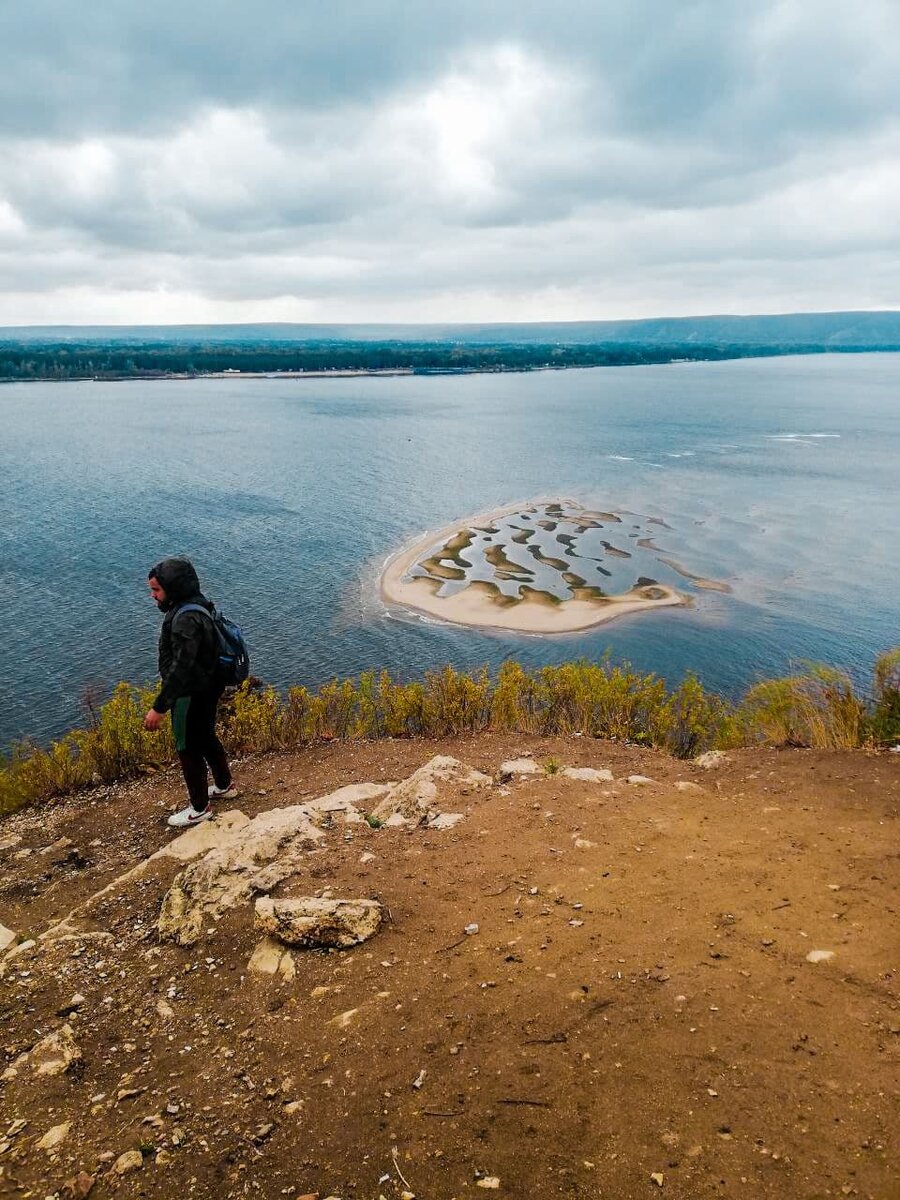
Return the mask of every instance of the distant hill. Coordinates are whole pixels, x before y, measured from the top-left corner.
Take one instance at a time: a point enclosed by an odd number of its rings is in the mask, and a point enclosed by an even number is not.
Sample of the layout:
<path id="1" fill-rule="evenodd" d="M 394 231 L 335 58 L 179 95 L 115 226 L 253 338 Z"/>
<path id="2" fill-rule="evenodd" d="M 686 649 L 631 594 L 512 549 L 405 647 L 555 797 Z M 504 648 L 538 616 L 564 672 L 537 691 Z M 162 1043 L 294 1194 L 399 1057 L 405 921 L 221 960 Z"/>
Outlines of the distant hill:
<path id="1" fill-rule="evenodd" d="M 532 323 L 454 324 L 282 324 L 0 327 L 0 343 L 84 344 L 91 341 L 148 344 L 296 343 L 403 342 L 475 345 L 569 345 L 626 344 L 650 346 L 701 345 L 814 347 L 818 349 L 900 349 L 900 311 L 773 314 L 749 316 L 715 315 L 696 317 L 666 317 L 638 320 Z"/>

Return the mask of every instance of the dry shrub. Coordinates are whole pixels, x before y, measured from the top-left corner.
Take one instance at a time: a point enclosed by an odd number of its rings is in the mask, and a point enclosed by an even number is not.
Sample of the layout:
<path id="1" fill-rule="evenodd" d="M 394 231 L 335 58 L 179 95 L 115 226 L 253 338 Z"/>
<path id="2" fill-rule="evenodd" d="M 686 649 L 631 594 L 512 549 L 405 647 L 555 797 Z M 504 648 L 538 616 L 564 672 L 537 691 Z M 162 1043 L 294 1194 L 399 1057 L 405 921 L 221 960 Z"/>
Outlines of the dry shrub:
<path id="1" fill-rule="evenodd" d="M 861 745 L 865 706 L 855 693 L 851 680 L 844 672 L 819 664 L 807 664 L 804 672 L 780 679 L 765 681 L 750 689 L 736 715 L 736 724 L 744 744 L 763 743 L 824 749 L 851 749 Z"/>
<path id="2" fill-rule="evenodd" d="M 900 739 L 900 647 L 896 647 L 884 653 L 877 659 L 873 675 L 873 694 L 874 704 L 869 723 L 869 731 L 877 741 L 886 742 Z"/>
<path id="3" fill-rule="evenodd" d="M 582 660 L 527 672 L 518 662 L 505 661 L 493 682 L 486 667 L 470 675 L 448 666 L 409 683 L 395 683 L 387 671 L 363 674 L 356 680 L 330 680 L 316 692 L 294 686 L 284 695 L 251 679 L 226 697 L 219 711 L 223 738 L 232 755 L 300 747 L 324 740 L 393 737 L 445 737 L 487 730 L 548 735 L 574 733 L 651 745 L 686 758 L 710 747 L 767 744 L 843 749 L 859 746 L 865 737 L 884 740 L 900 736 L 900 647 L 880 656 L 875 668 L 873 704 L 868 711 L 845 673 L 815 663 L 796 675 L 756 684 L 736 710 L 689 675 L 673 692 L 654 674 L 641 675 L 625 667 Z M 91 708 L 91 724 L 44 748 L 22 743 L 0 765 L 0 813 L 95 782 L 124 778 L 174 757 L 170 723 L 153 735 L 142 728 L 143 714 L 152 703 L 155 690 L 122 683 L 99 711 Z"/>
<path id="4" fill-rule="evenodd" d="M 90 709 L 91 723 L 87 729 L 74 731 L 44 749 L 25 742 L 14 748 L 10 758 L 0 764 L 0 813 L 12 811 L 26 803 L 70 792 L 80 787 L 112 781 L 135 775 L 144 767 L 170 759 L 175 749 L 169 726 L 154 734 L 143 729 L 142 721 L 156 694 L 155 689 L 119 683 L 110 698 L 99 710 Z"/>

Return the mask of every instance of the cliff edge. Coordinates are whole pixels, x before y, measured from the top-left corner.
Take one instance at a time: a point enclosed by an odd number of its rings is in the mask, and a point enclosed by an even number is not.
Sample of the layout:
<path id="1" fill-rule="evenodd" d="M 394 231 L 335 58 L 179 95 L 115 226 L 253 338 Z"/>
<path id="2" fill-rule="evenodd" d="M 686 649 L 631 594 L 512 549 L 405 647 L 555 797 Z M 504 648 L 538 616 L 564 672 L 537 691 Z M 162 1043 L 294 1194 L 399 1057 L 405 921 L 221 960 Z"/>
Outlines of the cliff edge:
<path id="1" fill-rule="evenodd" d="M 746 749 L 687 763 L 644 748 L 590 739 L 489 735 L 456 739 L 333 744 L 239 763 L 240 796 L 210 821 L 174 840 L 163 819 L 182 799 L 174 773 L 104 788 L 18 813 L 0 822 L 1 944 L 0 1195 L 398 1198 L 446 1200 L 492 1191 L 512 1197 L 811 1197 L 893 1195 L 900 1168 L 895 1136 L 900 1058 L 899 874 L 900 754 Z"/>

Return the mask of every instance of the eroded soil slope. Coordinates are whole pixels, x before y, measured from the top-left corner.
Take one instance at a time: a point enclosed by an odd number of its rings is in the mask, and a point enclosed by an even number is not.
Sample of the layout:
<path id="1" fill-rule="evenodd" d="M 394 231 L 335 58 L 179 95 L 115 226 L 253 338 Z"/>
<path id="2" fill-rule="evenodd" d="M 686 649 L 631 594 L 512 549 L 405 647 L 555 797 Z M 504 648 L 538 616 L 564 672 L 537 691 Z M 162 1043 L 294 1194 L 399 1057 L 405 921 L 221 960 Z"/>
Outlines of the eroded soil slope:
<path id="1" fill-rule="evenodd" d="M 0 1195 L 163 1197 L 294 1196 L 446 1200 L 491 1192 L 512 1197 L 761 1197 L 900 1197 L 900 820 L 900 755 L 740 752 L 709 771 L 647 750 L 582 739 L 484 738 L 336 746 L 241 764 L 242 798 L 225 806 L 248 817 L 308 802 L 349 784 L 405 779 L 438 753 L 492 776 L 485 785 L 454 784 L 440 795 L 439 810 L 465 814 L 452 828 L 370 826 L 339 807 L 319 815 L 316 836 L 292 844 L 293 867 L 269 887 L 268 859 L 245 897 L 219 913 L 204 912 L 192 944 L 161 940 L 157 925 L 163 899 L 187 863 L 167 855 L 143 861 L 172 840 L 163 818 L 181 799 L 174 774 L 83 795 L 0 824 L 0 921 L 21 939 L 3 965 L 0 1106 Z M 253 898 L 262 889 L 277 897 L 324 895 L 381 900 L 387 919 L 373 938 L 347 951 L 288 951 L 283 972 L 270 975 L 247 968 L 257 944 Z M 540 770 L 499 782 L 500 763 L 529 753 Z M 549 764 L 609 770 L 614 779 L 575 779 L 542 770 Z"/>

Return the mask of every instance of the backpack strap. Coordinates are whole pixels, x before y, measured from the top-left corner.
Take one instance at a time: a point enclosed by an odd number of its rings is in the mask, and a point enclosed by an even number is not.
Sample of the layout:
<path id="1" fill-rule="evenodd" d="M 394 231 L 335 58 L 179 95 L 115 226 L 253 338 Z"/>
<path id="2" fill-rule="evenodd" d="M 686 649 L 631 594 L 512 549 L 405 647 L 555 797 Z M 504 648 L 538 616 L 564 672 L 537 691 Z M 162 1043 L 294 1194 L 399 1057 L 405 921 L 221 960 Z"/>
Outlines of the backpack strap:
<path id="1" fill-rule="evenodd" d="M 184 612 L 193 611 L 199 612 L 205 615 L 211 619 L 214 619 L 214 614 L 209 609 L 202 605 L 197 603 L 186 603 L 179 606 L 174 614 L 173 619 Z"/>
<path id="2" fill-rule="evenodd" d="M 218 638 L 218 630 L 216 622 L 216 614 L 200 604 L 194 603 L 186 603 L 179 606 L 173 615 L 173 624 L 177 617 L 183 613 L 192 611 L 200 613 L 208 618 L 211 622 L 214 632 Z"/>

